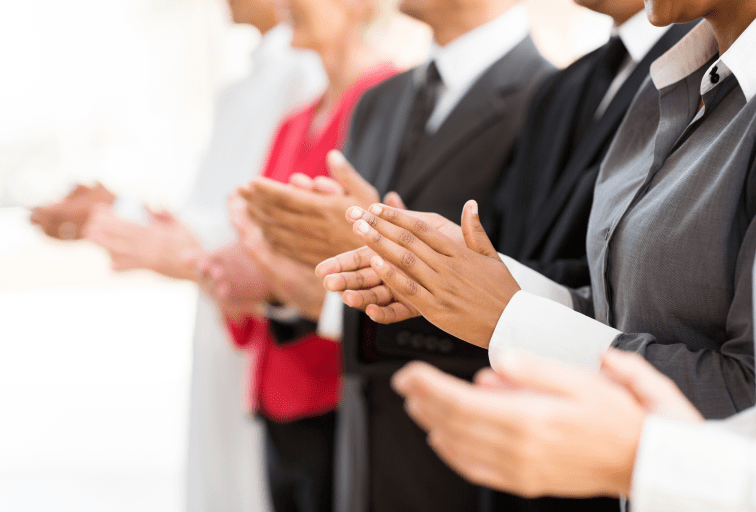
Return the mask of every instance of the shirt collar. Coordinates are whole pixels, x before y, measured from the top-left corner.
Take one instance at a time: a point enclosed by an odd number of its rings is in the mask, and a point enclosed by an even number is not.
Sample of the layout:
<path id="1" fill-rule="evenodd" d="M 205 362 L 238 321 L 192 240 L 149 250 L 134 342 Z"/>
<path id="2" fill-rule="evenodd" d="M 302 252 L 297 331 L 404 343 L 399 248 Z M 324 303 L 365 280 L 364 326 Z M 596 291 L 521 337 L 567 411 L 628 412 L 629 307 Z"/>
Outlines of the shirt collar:
<path id="1" fill-rule="evenodd" d="M 641 10 L 636 14 L 621 25 L 612 29 L 612 35 L 617 36 L 621 39 L 631 59 L 636 63 L 641 62 L 663 35 L 668 31 L 669 27 L 655 27 L 650 23 L 644 10 Z"/>
<path id="2" fill-rule="evenodd" d="M 528 35 L 529 29 L 528 18 L 524 8 L 519 5 L 515 5 L 505 13 L 493 20 L 466 33 L 442 47 L 434 43 L 431 49 L 430 60 L 435 61 L 440 75 L 447 90 L 463 89 L 471 83 L 495 62 L 510 51 Z"/>
<path id="3" fill-rule="evenodd" d="M 655 86 L 659 90 L 674 84 L 698 70 L 718 53 L 718 45 L 713 30 L 708 22 L 702 21 L 684 38 L 676 45 L 651 65 L 651 76 Z M 750 101 L 756 94 L 756 25 L 754 20 L 733 44 L 709 69 L 702 79 L 701 88 L 702 95 L 708 92 L 730 74 L 734 74 L 745 96 L 746 101 Z M 715 84 L 712 80 L 712 70 L 716 65 L 719 78 Z"/>
<path id="4" fill-rule="evenodd" d="M 269 61 L 280 58 L 281 53 L 291 48 L 292 30 L 287 24 L 281 23 L 271 29 L 262 36 L 258 45 L 252 53 L 252 58 L 254 62 L 260 63 Z"/>

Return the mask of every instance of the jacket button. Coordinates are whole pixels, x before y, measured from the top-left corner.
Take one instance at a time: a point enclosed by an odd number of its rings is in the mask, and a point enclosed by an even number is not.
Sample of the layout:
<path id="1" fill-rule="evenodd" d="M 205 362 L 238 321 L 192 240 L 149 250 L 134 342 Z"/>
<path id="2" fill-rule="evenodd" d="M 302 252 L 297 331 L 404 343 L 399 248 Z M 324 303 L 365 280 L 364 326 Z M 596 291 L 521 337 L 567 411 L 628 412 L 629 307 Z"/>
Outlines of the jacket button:
<path id="1" fill-rule="evenodd" d="M 431 352 L 435 352 L 438 349 L 439 341 L 437 337 L 431 335 L 426 338 L 426 346 L 427 350 Z"/>
<path id="2" fill-rule="evenodd" d="M 404 330 L 405 331 L 401 331 L 397 334 L 396 341 L 397 345 L 401 346 L 405 346 L 409 344 L 410 342 L 410 334 L 408 331 Z"/>
<path id="3" fill-rule="evenodd" d="M 413 349 L 421 349 L 424 345 L 424 336 L 421 334 L 416 334 L 412 336 L 410 340 L 410 344 Z"/>
<path id="4" fill-rule="evenodd" d="M 454 348 L 452 340 L 448 338 L 445 338 L 440 341 L 439 348 L 440 352 L 444 354 L 448 354 L 452 352 L 453 348 Z"/>

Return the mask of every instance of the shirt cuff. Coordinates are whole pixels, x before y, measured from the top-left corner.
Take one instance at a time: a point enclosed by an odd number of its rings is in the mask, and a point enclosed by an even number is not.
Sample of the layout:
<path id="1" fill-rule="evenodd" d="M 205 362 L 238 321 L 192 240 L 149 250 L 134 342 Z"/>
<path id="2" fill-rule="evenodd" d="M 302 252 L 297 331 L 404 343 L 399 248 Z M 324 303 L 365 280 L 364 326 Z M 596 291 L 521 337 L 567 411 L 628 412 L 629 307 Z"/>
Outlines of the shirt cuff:
<path id="1" fill-rule="evenodd" d="M 489 359 L 494 371 L 502 367 L 499 363 L 509 350 L 520 350 L 532 353 L 541 357 L 555 359 L 584 368 L 596 370 L 600 369 L 600 355 L 608 349 L 614 340 L 621 332 L 573 310 L 560 303 L 521 290 L 514 295 L 500 317 L 489 344 Z"/>
<path id="2" fill-rule="evenodd" d="M 343 333 L 343 314 L 344 306 L 340 294 L 336 292 L 327 292 L 325 298 L 320 317 L 318 322 L 317 333 L 320 337 L 336 340 L 342 339 Z"/>
<path id="3" fill-rule="evenodd" d="M 633 512 L 671 512 L 675 511 L 698 512 L 732 512 L 748 510 L 754 499 L 753 476 L 753 465 L 756 458 L 756 443 L 751 439 L 733 434 L 711 422 L 695 424 L 676 421 L 652 415 L 646 419 L 639 443 L 633 474 L 631 504 Z"/>
<path id="4" fill-rule="evenodd" d="M 572 296 L 568 288 L 555 282 L 532 269 L 508 256 L 499 253 L 499 257 L 503 261 L 522 290 L 541 297 L 552 300 L 572 309 L 573 305 Z"/>

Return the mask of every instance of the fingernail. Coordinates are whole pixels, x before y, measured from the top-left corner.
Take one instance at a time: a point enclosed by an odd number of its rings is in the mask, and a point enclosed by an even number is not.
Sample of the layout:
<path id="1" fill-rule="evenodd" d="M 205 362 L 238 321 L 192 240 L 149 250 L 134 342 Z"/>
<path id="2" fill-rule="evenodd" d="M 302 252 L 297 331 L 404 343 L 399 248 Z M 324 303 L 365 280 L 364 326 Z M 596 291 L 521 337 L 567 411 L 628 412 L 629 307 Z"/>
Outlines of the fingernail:
<path id="1" fill-rule="evenodd" d="M 471 200 L 470 203 L 470 210 L 473 215 L 478 215 L 478 205 L 476 201 L 475 200 Z"/>
<path id="2" fill-rule="evenodd" d="M 357 226 L 358 230 L 364 234 L 367 234 L 369 230 L 369 225 L 364 220 L 360 220 L 357 224 Z"/>
<path id="3" fill-rule="evenodd" d="M 346 160 L 344 156 L 340 151 L 336 150 L 332 150 L 329 154 L 328 157 L 330 160 L 332 164 L 337 165 L 343 164 Z"/>
<path id="4" fill-rule="evenodd" d="M 372 205 L 369 209 L 370 212 L 376 215 L 380 215 L 382 212 L 382 208 L 378 205 Z"/>
<path id="5" fill-rule="evenodd" d="M 362 209 L 358 207 L 353 207 L 353 208 L 350 213 L 350 217 L 355 220 L 361 218 L 361 217 L 363 213 Z"/>
<path id="6" fill-rule="evenodd" d="M 378 267 L 382 267 L 384 264 L 384 260 L 379 256 L 375 256 L 373 259 L 373 263 Z"/>

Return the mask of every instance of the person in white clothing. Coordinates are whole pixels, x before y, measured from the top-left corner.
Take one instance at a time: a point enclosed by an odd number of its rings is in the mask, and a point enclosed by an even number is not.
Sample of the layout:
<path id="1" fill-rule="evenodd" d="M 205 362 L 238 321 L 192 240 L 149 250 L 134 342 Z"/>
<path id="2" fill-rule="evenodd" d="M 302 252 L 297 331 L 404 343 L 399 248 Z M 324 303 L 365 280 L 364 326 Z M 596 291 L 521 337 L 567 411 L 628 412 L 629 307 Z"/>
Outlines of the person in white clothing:
<path id="1" fill-rule="evenodd" d="M 262 33 L 261 41 L 253 53 L 251 71 L 246 77 L 225 89 L 217 100 L 212 136 L 189 201 L 176 215 L 148 210 L 149 221 L 143 224 L 124 219 L 118 214 L 133 208 L 127 200 L 117 197 L 100 184 L 93 186 L 78 185 L 74 191 L 58 203 L 33 209 L 32 218 L 48 235 L 65 239 L 87 238 L 108 250 L 114 270 L 146 268 L 174 278 L 195 280 L 194 267 L 185 255 L 202 250 L 213 251 L 236 237 L 228 218 L 225 198 L 239 183 L 247 181 L 259 173 L 276 129 L 284 118 L 322 93 L 326 80 L 320 61 L 314 53 L 290 48 L 291 29 L 278 23 L 275 1 L 269 0 L 230 0 L 229 4 L 234 22 L 254 26 Z M 190 512 L 227 512 L 260 511 L 266 508 L 261 459 L 262 450 L 259 426 L 247 419 L 243 395 L 245 371 L 244 357 L 232 349 L 225 326 L 221 321 L 214 302 L 200 292 L 195 323 L 190 409 L 186 510 Z"/>

